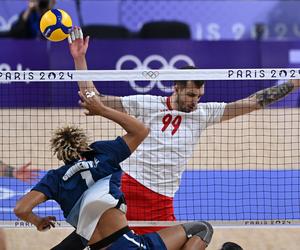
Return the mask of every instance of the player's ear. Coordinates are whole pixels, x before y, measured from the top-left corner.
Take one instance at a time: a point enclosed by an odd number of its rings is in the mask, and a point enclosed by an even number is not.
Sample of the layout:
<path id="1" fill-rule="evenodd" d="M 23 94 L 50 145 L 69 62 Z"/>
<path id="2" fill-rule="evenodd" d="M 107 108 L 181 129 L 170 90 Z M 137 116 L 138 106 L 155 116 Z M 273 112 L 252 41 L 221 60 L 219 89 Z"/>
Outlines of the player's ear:
<path id="1" fill-rule="evenodd" d="M 201 94 L 204 95 L 205 89 L 205 84 L 203 84 L 200 88 Z"/>

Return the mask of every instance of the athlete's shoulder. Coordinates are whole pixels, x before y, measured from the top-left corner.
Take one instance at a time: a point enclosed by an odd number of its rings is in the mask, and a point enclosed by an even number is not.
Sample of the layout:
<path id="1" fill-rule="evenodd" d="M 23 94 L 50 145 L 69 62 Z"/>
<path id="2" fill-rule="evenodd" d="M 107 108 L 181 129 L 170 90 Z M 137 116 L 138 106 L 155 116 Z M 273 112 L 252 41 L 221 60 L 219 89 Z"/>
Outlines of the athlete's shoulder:
<path id="1" fill-rule="evenodd" d="M 96 151 L 101 151 L 101 147 L 104 147 L 108 145 L 111 145 L 119 141 L 119 137 L 115 138 L 117 139 L 111 140 L 101 140 L 95 141 L 92 143 L 91 143 L 89 147 L 93 150 Z"/>
<path id="2" fill-rule="evenodd" d="M 126 100 L 128 99 L 138 101 L 153 100 L 158 100 L 164 97 L 160 96 L 146 94 L 144 95 L 131 95 L 122 97 L 122 100 Z"/>
<path id="3" fill-rule="evenodd" d="M 208 102 L 204 103 L 198 103 L 197 108 L 198 109 L 202 110 L 206 110 L 218 108 L 223 107 L 225 104 L 226 106 L 226 103 L 220 102 Z"/>
<path id="4" fill-rule="evenodd" d="M 54 170 L 49 170 L 42 178 L 32 189 L 43 193 L 50 199 L 51 199 L 55 198 L 58 191 L 59 184 L 62 176 L 59 169 L 52 169 Z"/>
<path id="5" fill-rule="evenodd" d="M 90 147 L 94 152 L 95 155 L 99 153 L 106 153 L 111 151 L 114 149 L 120 148 L 121 147 L 122 149 L 130 151 L 126 143 L 122 137 L 118 136 L 116 139 L 112 140 L 108 140 L 96 141 L 91 144 Z"/>
<path id="6" fill-rule="evenodd" d="M 66 172 L 64 171 L 68 171 L 66 170 L 75 163 L 77 162 L 77 160 L 73 160 L 75 161 L 70 162 L 67 164 L 61 166 L 56 169 L 52 170 L 57 174 L 60 174 Z"/>

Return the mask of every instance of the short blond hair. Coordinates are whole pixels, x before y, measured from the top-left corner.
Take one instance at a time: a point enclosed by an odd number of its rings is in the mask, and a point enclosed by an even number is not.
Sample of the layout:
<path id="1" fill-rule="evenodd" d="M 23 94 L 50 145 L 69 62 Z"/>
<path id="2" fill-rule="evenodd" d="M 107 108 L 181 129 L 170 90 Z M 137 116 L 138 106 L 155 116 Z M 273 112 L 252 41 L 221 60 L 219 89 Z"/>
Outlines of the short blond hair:
<path id="1" fill-rule="evenodd" d="M 88 138 L 84 130 L 76 126 L 72 125 L 67 125 L 69 126 L 62 127 L 55 130 L 50 141 L 51 146 L 51 150 L 52 150 L 54 155 L 56 155 L 59 160 L 66 162 L 70 162 L 74 160 L 79 159 L 82 152 L 89 150 L 88 142 Z"/>

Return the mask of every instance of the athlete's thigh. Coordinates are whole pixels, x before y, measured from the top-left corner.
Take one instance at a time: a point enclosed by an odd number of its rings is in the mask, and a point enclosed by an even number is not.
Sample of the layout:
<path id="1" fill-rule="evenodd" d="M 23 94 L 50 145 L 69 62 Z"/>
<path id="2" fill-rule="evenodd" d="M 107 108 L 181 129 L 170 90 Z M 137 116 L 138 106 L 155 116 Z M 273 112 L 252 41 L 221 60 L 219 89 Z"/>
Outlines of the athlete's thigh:
<path id="1" fill-rule="evenodd" d="M 182 248 L 187 241 L 187 237 L 185 232 L 182 226 L 180 225 L 176 225 L 178 226 L 174 226 L 170 227 L 160 230 L 157 232 L 160 236 L 165 245 L 168 250 L 177 250 Z"/>

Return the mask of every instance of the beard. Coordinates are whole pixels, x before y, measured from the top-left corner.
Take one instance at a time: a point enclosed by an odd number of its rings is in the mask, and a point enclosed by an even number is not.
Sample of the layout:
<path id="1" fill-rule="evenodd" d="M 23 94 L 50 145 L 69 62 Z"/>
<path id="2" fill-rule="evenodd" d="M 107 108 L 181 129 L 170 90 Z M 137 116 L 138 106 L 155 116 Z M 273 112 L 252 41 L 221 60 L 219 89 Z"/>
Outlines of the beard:
<path id="1" fill-rule="evenodd" d="M 184 101 L 181 101 L 179 97 L 177 96 L 176 102 L 177 104 L 178 111 L 184 112 L 188 113 L 194 111 L 195 109 L 195 107 L 190 107 L 186 105 Z"/>

